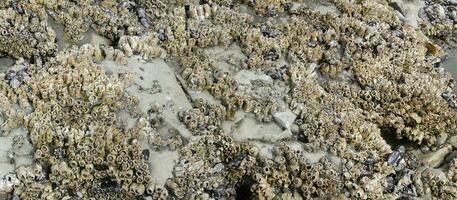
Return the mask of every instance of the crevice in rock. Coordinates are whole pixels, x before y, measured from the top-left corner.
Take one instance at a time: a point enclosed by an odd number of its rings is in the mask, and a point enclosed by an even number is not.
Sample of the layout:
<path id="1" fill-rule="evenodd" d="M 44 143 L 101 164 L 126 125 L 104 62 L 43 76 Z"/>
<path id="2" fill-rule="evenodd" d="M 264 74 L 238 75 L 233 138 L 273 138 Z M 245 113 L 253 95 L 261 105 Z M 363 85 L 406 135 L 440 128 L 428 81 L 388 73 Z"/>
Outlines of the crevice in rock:
<path id="1" fill-rule="evenodd" d="M 384 126 L 380 128 L 381 132 L 381 137 L 385 140 L 387 144 L 393 148 L 394 148 L 402 144 L 408 143 L 406 139 L 398 139 L 396 133 L 396 129 L 392 127 L 388 126 Z"/>
<path id="2" fill-rule="evenodd" d="M 241 200 L 252 199 L 253 197 L 253 195 L 250 189 L 254 183 L 254 180 L 250 177 L 245 177 L 242 181 L 236 188 L 236 200 Z"/>

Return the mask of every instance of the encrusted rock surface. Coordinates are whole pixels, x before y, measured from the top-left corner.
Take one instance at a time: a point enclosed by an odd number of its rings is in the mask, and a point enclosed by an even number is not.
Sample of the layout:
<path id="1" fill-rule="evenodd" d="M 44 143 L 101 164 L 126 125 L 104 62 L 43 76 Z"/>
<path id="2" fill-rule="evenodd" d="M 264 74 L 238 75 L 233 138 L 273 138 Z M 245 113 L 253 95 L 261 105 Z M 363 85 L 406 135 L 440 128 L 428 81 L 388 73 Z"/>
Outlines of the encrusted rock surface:
<path id="1" fill-rule="evenodd" d="M 250 0 L 237 1 L 231 0 L 126 0 L 79 1 L 67 0 L 8 0 L 0 2 L 0 174 L 0 198 L 11 199 L 230 199 L 457 199 L 457 97 L 452 76 L 443 66 L 454 43 L 457 24 L 457 2 L 450 0 L 378 0 L 364 1 L 330 0 L 326 1 Z"/>

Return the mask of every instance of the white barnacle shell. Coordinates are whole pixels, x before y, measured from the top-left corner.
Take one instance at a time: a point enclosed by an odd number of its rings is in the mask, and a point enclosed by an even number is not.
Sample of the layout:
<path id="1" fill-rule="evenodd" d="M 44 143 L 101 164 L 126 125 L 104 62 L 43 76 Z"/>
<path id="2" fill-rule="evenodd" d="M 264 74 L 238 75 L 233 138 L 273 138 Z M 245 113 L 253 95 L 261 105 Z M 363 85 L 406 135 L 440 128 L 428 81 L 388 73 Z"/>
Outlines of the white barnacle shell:
<path id="1" fill-rule="evenodd" d="M 197 19 L 199 20 L 203 20 L 205 17 L 205 15 L 204 10 L 202 5 L 197 5 L 199 6 L 196 6 L 197 15 Z"/>
<path id="2" fill-rule="evenodd" d="M 138 46 L 139 37 L 137 36 L 132 36 L 128 38 L 128 42 L 130 46 L 133 50 L 136 50 Z"/>
<path id="3" fill-rule="evenodd" d="M 5 175 L 0 181 L 0 193 L 4 194 L 7 193 L 11 192 L 13 190 L 14 186 L 19 185 L 20 181 L 19 180 L 15 174 L 10 173 L 10 174 Z"/>
<path id="4" fill-rule="evenodd" d="M 121 48 L 126 55 L 130 57 L 131 56 L 133 55 L 133 50 L 129 43 L 125 42 L 121 44 Z"/>
<path id="5" fill-rule="evenodd" d="M 211 16 L 212 12 L 211 7 L 207 4 L 206 4 L 202 5 L 202 6 L 204 14 L 204 17 L 207 18 Z"/>
<path id="6" fill-rule="evenodd" d="M 175 16 L 184 17 L 186 16 L 185 8 L 183 7 L 178 7 L 174 9 L 173 12 L 173 13 Z"/>
<path id="7" fill-rule="evenodd" d="M 198 12 L 196 7 L 195 6 L 191 6 L 191 7 L 188 12 L 188 16 L 192 19 L 197 19 L 198 17 Z"/>
<path id="8" fill-rule="evenodd" d="M 147 185 L 146 190 L 146 194 L 151 195 L 154 193 L 156 186 L 155 184 L 151 183 Z"/>
<path id="9" fill-rule="evenodd" d="M 220 7 L 216 4 L 213 4 L 211 7 L 211 13 L 213 16 L 216 15 L 219 8 Z"/>
<path id="10" fill-rule="evenodd" d="M 114 57 L 114 61 L 119 64 L 123 64 L 127 63 L 127 58 L 123 52 L 117 49 L 115 51 Z M 133 52 L 129 52 L 130 53 L 133 55 Z M 131 51 L 131 49 L 129 50 Z"/>
<path id="11" fill-rule="evenodd" d="M 93 55 L 95 57 L 96 61 L 100 61 L 103 60 L 103 55 L 102 51 L 99 46 L 97 46 L 94 48 Z"/>
<path id="12" fill-rule="evenodd" d="M 109 60 L 113 60 L 114 58 L 114 56 L 115 52 L 113 47 L 111 45 L 110 47 L 104 48 L 104 50 L 105 58 Z"/>

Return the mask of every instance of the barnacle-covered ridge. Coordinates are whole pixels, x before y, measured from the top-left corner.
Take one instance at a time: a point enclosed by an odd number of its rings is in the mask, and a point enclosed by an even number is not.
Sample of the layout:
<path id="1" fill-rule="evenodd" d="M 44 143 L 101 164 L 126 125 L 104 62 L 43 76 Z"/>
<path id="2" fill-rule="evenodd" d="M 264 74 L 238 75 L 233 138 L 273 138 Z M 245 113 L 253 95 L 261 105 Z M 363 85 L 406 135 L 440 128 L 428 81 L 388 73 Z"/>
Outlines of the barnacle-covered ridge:
<path id="1" fill-rule="evenodd" d="M 455 44 L 455 30 L 457 26 L 457 2 L 450 0 L 379 0 L 363 1 L 341 0 L 310 1 L 292 0 L 203 0 L 127 0 L 76 1 L 70 0 L 8 0 L 0 2 L 0 172 L 0 197 L 7 199 L 350 199 L 457 199 L 457 97 L 451 72 L 456 67 L 447 61 Z"/>

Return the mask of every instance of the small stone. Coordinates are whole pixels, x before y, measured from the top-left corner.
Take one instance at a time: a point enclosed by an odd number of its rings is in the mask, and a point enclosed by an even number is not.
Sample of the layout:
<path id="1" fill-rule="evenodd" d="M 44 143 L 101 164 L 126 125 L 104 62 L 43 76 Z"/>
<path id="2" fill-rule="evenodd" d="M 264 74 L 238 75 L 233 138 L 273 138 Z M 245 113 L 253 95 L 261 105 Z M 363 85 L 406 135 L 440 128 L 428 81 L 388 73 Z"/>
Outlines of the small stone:
<path id="1" fill-rule="evenodd" d="M 436 144 L 437 145 L 439 146 L 444 144 L 446 141 L 448 137 L 449 136 L 445 133 L 443 133 L 437 137 Z"/>
<path id="2" fill-rule="evenodd" d="M 452 161 L 457 158 L 457 151 L 454 151 L 447 156 L 446 157 L 444 161 L 444 163 L 448 163 Z"/>
<path id="3" fill-rule="evenodd" d="M 100 45 L 105 45 L 109 46 L 111 43 L 111 41 L 107 38 L 96 33 L 92 33 L 90 36 L 90 43 L 95 46 Z"/>
<path id="4" fill-rule="evenodd" d="M 457 22 L 457 11 L 452 11 L 450 14 L 451 19 L 455 22 Z"/>
<path id="5" fill-rule="evenodd" d="M 291 127 L 291 132 L 295 134 L 298 134 L 300 130 L 300 129 L 299 125 L 295 124 L 292 124 Z"/>
<path id="6" fill-rule="evenodd" d="M 454 147 L 455 148 L 457 148 L 457 136 L 452 136 L 447 140 L 447 144 L 448 143 Z"/>
<path id="7" fill-rule="evenodd" d="M 441 148 L 436 151 L 430 152 L 425 154 L 420 157 L 420 160 L 424 165 L 435 168 L 436 167 L 440 166 L 443 161 L 448 154 L 451 153 L 452 149 L 452 146 L 448 144 L 445 145 L 445 146 Z"/>
<path id="8" fill-rule="evenodd" d="M 14 78 L 9 82 L 9 83 L 12 88 L 15 89 L 19 87 L 21 83 L 18 79 Z"/>
<path id="9" fill-rule="evenodd" d="M 406 152 L 404 151 L 406 150 L 404 146 L 402 145 L 398 147 L 397 150 L 398 151 L 402 154 Z"/>
<path id="10" fill-rule="evenodd" d="M 297 116 L 289 110 L 289 111 L 282 112 L 278 112 L 273 115 L 274 118 L 277 123 L 282 127 L 286 129 L 290 129 L 291 126 L 295 120 Z"/>

